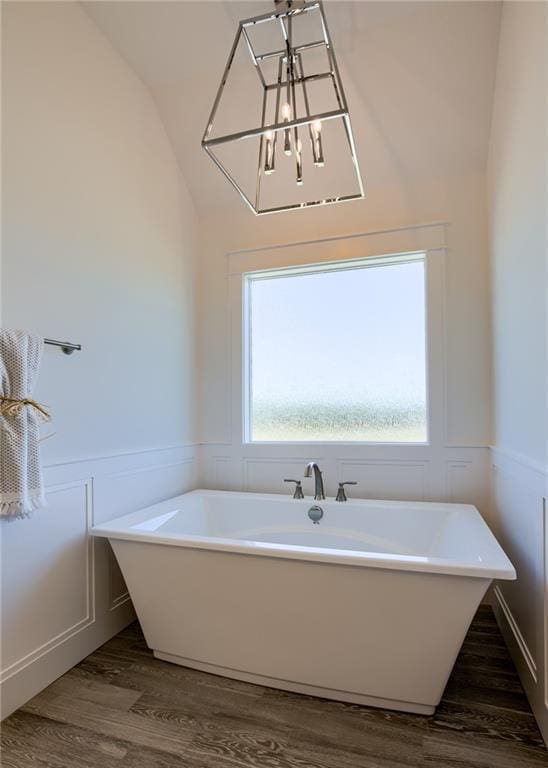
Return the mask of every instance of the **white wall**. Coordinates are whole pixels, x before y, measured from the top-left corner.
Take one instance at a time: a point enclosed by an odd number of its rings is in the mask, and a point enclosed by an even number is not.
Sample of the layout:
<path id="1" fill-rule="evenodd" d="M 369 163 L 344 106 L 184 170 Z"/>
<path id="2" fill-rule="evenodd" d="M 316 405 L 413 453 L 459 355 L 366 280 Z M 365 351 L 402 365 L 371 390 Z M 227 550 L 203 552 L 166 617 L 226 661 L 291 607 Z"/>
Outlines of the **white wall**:
<path id="1" fill-rule="evenodd" d="M 494 445 L 492 456 L 493 510 L 498 533 L 518 572 L 518 582 L 500 585 L 495 592 L 501 622 L 544 736 L 548 740 L 547 681 L 547 635 L 545 608 L 547 577 L 547 540 L 546 499 L 548 487 L 547 334 L 546 313 L 547 283 L 547 164 L 548 152 L 546 111 L 547 107 L 546 42 L 548 35 L 548 7 L 545 3 L 505 2 L 503 8 L 489 159 L 489 202 L 493 335 L 493 403 Z"/>
<path id="2" fill-rule="evenodd" d="M 545 3 L 517 3 L 509 2 L 504 5 L 489 162 L 490 230 L 492 255 L 493 333 L 494 357 L 494 442 L 500 448 L 508 448 L 533 460 L 544 462 L 546 457 L 546 420 L 541 417 L 546 407 L 546 329 L 545 320 L 546 278 L 546 104 Z"/>
<path id="3" fill-rule="evenodd" d="M 484 175 L 481 167 L 476 174 L 429 182 L 409 178 L 384 189 L 371 191 L 364 202 L 261 218 L 248 217 L 246 224 L 212 220 L 205 228 L 209 235 L 204 247 L 201 275 L 200 328 L 202 335 L 202 392 L 203 478 L 212 488 L 226 483 L 229 477 L 234 487 L 284 491 L 265 459 L 272 458 L 286 462 L 276 467 L 280 482 L 284 471 L 297 471 L 308 456 L 324 460 L 330 485 L 343 478 L 341 461 L 358 460 L 364 468 L 359 495 L 422 498 L 444 498 L 475 503 L 488 515 L 488 476 L 486 459 L 490 440 L 488 291 Z M 333 445 L 293 446 L 243 446 L 231 417 L 240 391 L 230 386 L 234 365 L 239 365 L 230 352 L 239 342 L 230 321 L 228 253 L 245 249 L 255 250 L 272 245 L 404 227 L 430 222 L 446 222 L 447 249 L 443 256 L 445 278 L 441 288 L 444 318 L 442 360 L 444 422 L 433 425 L 438 439 L 429 449 L 402 447 L 347 447 L 342 451 Z M 244 469 L 250 457 L 263 459 L 264 476 L 258 471 L 250 478 Z M 402 465 L 412 457 L 420 463 L 402 471 Z M 340 248 L 334 243 L 331 259 L 340 255 Z M 459 473 L 453 471 L 455 462 L 459 462 Z M 419 476 L 426 472 L 424 484 Z"/>
<path id="4" fill-rule="evenodd" d="M 194 441 L 196 434 L 191 405 L 194 398 L 194 347 L 193 292 L 196 221 L 187 189 L 176 168 L 173 153 L 149 94 L 77 4 L 7 3 L 4 11 L 3 156 L 4 195 L 3 210 L 4 325 L 27 328 L 45 336 L 81 342 L 84 352 L 65 359 L 56 349 L 47 349 L 37 394 L 54 412 L 57 437 L 45 444 L 45 459 L 54 461 Z"/>
<path id="5" fill-rule="evenodd" d="M 488 279 L 485 180 L 490 100 L 494 81 L 499 14 L 497 4 L 445 3 L 354 3 L 327 11 L 340 40 L 337 49 L 354 127 L 367 196 L 362 201 L 254 218 L 217 172 L 219 192 L 200 205 L 206 238 L 201 272 L 200 330 L 202 334 L 202 436 L 206 444 L 228 444 L 242 456 L 242 449 L 230 418 L 238 392 L 231 391 L 231 350 L 237 342 L 229 322 L 227 253 L 237 251 L 402 227 L 434 222 L 447 222 L 447 251 L 444 257 L 445 283 L 442 289 L 444 309 L 444 425 L 434 425 L 441 436 L 431 456 L 432 476 L 428 493 L 440 492 L 439 452 L 464 447 L 460 457 L 486 455 L 490 439 L 490 389 Z M 185 160 L 192 143 L 180 133 L 173 91 L 180 83 L 151 77 L 155 98 L 177 151 Z M 199 200 L 206 197 L 211 169 L 203 169 L 201 185 L 194 180 Z M 387 473 L 378 491 L 389 497 L 399 473 Z M 354 457 L 379 457 L 379 451 L 354 448 Z M 467 498 L 474 498 L 486 512 L 485 494 L 471 490 Z M 402 458 L 401 450 L 382 448 L 382 455 Z M 471 58 L 463 61 L 461 51 L 468 40 Z M 188 166 L 195 175 L 199 160 L 195 153 Z M 131 48 L 132 59 L 142 64 L 142 58 Z M 239 457 L 231 468 L 240 477 Z M 117 27 L 112 22 L 108 28 L 114 37 Z M 256 447 L 267 457 L 269 449 Z M 213 481 L 206 465 L 206 480 Z"/>
<path id="6" fill-rule="evenodd" d="M 36 398 L 51 408 L 55 435 L 42 446 L 49 505 L 28 520 L 2 526 L 3 657 L 2 714 L 8 713 L 122 627 L 132 617 L 131 604 L 107 544 L 91 545 L 87 536 L 89 525 L 192 487 L 196 480 L 195 452 L 196 342 L 194 294 L 197 221 L 190 198 L 149 92 L 76 3 L 3 3 L 3 240 L 3 326 L 25 328 L 41 335 L 81 343 L 84 349 L 68 357 L 56 348 L 46 348 Z"/>
<path id="7" fill-rule="evenodd" d="M 150 88 L 199 208 L 205 243 L 200 268 L 201 291 L 200 309 L 202 424 L 204 480 L 209 485 L 227 484 L 280 490 L 284 467 L 269 460 L 302 459 L 310 450 L 323 459 L 330 482 L 335 483 L 338 459 L 388 460 L 377 472 L 367 465 L 363 476 L 375 475 L 374 492 L 385 495 L 422 493 L 422 461 L 428 461 L 424 494 L 475 500 L 485 513 L 488 493 L 488 446 L 490 442 L 490 352 L 485 173 L 498 38 L 500 3 L 426 2 L 356 2 L 327 4 L 326 11 L 347 95 L 367 196 L 363 201 L 255 219 L 204 152 L 198 149 L 238 20 L 262 11 L 261 2 L 164 3 L 160 14 L 154 3 L 87 2 L 85 7 Z M 230 323 L 228 252 L 438 221 L 448 221 L 443 301 L 446 312 L 443 368 L 446 424 L 436 426 L 441 437 L 426 457 L 420 450 L 358 448 L 342 457 L 333 446 L 280 446 L 276 449 L 242 446 L 232 415 L 237 412 L 237 392 L 231 385 L 238 362 L 231 359 L 238 340 Z M 202 53 L 200 36 L 193 36 L 181 50 L 178 29 L 208 29 L 209 55 L 196 67 Z M 233 102 L 219 131 L 250 103 L 243 97 Z M 446 470 L 446 462 L 459 458 L 459 469 Z M 411 454 L 421 465 L 403 468 Z M 247 458 L 260 458 L 246 474 Z M 359 491 L 367 495 L 373 489 L 370 480 Z"/>
<path id="8" fill-rule="evenodd" d="M 331 483 L 335 483 L 340 460 L 349 458 L 386 463 L 364 465 L 361 493 L 426 495 L 475 501 L 486 513 L 488 492 L 488 446 L 490 442 L 489 380 L 490 358 L 485 172 L 498 37 L 500 3 L 424 2 L 366 2 L 332 3 L 326 10 L 347 95 L 367 195 L 364 201 L 255 219 L 204 152 L 198 149 L 238 20 L 262 11 L 260 2 L 163 3 L 161 14 L 154 3 L 90 2 L 85 7 L 150 88 L 196 200 L 204 234 L 204 254 L 200 264 L 201 434 L 204 441 L 204 483 L 280 490 L 284 467 L 270 460 L 298 459 L 298 467 L 311 450 L 322 459 Z M 342 456 L 334 446 L 280 446 L 275 449 L 243 446 L 232 420 L 238 392 L 231 387 L 234 371 L 232 351 L 239 343 L 230 324 L 227 252 L 411 225 L 447 220 L 446 282 L 442 294 L 446 315 L 443 369 L 446 424 L 437 425 L 438 443 L 426 453 L 418 449 L 356 448 Z M 200 35 L 192 37 L 182 49 L 178 29 L 208 29 L 209 54 L 197 69 L 195 63 L 202 55 Z M 247 458 L 258 459 L 252 473 L 246 473 Z M 419 463 L 407 468 L 410 455 Z"/>

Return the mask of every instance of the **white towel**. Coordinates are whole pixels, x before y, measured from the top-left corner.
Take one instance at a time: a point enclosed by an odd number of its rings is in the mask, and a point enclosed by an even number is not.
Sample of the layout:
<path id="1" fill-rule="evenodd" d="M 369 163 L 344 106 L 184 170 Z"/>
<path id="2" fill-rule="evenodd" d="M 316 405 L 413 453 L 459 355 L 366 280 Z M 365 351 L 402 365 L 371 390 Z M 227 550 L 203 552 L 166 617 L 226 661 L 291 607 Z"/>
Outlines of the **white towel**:
<path id="1" fill-rule="evenodd" d="M 39 452 L 39 427 L 42 420 L 49 418 L 46 410 L 31 398 L 43 351 L 43 339 L 19 330 L 0 329 L 0 518 L 27 517 L 32 511 L 46 504 Z"/>

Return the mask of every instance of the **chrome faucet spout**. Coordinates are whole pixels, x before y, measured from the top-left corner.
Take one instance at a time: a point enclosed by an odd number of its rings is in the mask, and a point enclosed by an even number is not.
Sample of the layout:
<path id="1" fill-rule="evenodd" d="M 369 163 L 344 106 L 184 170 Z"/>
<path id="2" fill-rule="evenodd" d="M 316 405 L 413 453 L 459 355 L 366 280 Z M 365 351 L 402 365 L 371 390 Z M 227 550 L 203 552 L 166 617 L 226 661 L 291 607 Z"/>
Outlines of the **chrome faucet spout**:
<path id="1" fill-rule="evenodd" d="M 314 472 L 315 489 L 314 500 L 325 500 L 324 486 L 323 483 L 322 473 L 317 463 L 315 462 L 309 462 L 305 470 L 304 477 L 308 478 L 312 476 Z"/>

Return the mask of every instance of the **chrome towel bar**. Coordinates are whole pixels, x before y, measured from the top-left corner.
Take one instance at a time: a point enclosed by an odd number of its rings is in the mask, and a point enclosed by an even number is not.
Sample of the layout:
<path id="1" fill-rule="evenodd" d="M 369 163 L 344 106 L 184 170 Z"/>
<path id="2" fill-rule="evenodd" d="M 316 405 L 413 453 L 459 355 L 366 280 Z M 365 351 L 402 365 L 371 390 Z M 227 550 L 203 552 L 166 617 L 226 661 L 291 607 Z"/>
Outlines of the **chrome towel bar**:
<path id="1" fill-rule="evenodd" d="M 44 341 L 45 344 L 60 347 L 65 354 L 69 355 L 76 351 L 81 351 L 82 347 L 80 344 L 76 344 L 69 342 L 65 342 L 57 340 L 45 338 Z"/>

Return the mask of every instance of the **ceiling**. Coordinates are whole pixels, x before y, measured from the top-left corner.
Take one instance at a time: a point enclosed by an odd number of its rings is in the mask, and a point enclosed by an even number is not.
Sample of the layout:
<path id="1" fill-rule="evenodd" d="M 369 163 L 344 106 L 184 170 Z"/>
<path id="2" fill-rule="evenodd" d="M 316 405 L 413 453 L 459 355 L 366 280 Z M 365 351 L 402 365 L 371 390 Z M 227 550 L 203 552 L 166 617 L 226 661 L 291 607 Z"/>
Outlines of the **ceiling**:
<path id="1" fill-rule="evenodd" d="M 379 2 L 326 0 L 326 12 L 350 108 L 362 172 L 369 191 L 404 184 L 412 187 L 424 179 L 440 179 L 483 170 L 486 160 L 497 53 L 500 10 L 499 2 Z M 105 0 L 83 3 L 87 12 L 152 92 L 198 211 L 206 217 L 217 213 L 250 216 L 241 201 L 199 145 L 239 20 L 270 11 L 273 5 L 269 0 L 229 1 L 138 2 Z"/>

